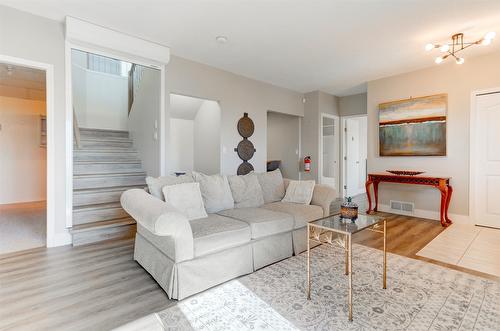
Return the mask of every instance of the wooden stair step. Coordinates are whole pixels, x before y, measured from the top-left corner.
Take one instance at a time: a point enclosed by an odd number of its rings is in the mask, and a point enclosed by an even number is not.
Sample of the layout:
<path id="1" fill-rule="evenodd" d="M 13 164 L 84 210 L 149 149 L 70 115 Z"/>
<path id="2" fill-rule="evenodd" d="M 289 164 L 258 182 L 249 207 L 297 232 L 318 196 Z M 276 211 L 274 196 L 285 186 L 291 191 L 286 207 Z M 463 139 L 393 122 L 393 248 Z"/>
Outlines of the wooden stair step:
<path id="1" fill-rule="evenodd" d="M 116 202 L 120 201 L 121 194 L 125 191 L 131 189 L 143 189 L 146 185 L 137 185 L 135 186 L 122 186 L 109 188 L 89 189 L 78 190 L 74 190 L 73 195 L 73 206 L 75 207 L 94 204 Z"/>
<path id="2" fill-rule="evenodd" d="M 73 225 L 77 225 L 96 222 L 110 220 L 129 216 L 121 207 L 120 202 L 113 202 L 111 203 L 100 204 L 94 205 L 90 205 L 74 207 L 73 212 Z"/>
<path id="3" fill-rule="evenodd" d="M 130 216 L 122 218 L 99 222 L 97 222 L 73 226 L 70 230 L 73 240 L 73 246 L 77 246 L 100 242 L 107 240 L 112 240 L 130 238 L 134 236 L 136 232 L 136 223 Z"/>
<path id="4" fill-rule="evenodd" d="M 81 137 L 118 137 L 129 138 L 129 131 L 119 130 L 96 129 L 89 128 L 79 128 Z"/>
<path id="5" fill-rule="evenodd" d="M 146 185 L 145 181 L 146 173 L 115 173 L 111 174 L 85 175 L 73 175 L 73 189 L 86 189 L 97 188 L 112 187 L 123 186 Z"/>
<path id="6" fill-rule="evenodd" d="M 73 168 L 73 172 L 75 175 L 94 174 L 101 174 L 124 173 L 143 173 L 142 165 L 140 161 L 133 160 L 127 160 L 125 161 L 103 161 L 105 162 L 80 161 L 74 162 Z"/>

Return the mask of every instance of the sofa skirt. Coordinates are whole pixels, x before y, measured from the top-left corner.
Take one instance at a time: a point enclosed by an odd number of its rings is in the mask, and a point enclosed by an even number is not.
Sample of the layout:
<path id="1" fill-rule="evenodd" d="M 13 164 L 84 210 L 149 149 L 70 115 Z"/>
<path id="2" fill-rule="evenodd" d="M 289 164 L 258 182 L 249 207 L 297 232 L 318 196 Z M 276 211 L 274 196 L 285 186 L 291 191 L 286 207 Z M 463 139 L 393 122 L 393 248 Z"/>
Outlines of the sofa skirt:
<path id="1" fill-rule="evenodd" d="M 285 233 L 277 234 L 256 240 L 252 242 L 254 271 L 256 270 L 289 257 L 293 256 L 292 237 L 291 231 Z"/>
<path id="2" fill-rule="evenodd" d="M 252 247 L 250 243 L 244 245 L 231 248 L 225 250 L 178 263 L 174 262 L 138 233 L 136 235 L 134 258 L 143 268 L 149 272 L 152 276 L 165 291 L 169 298 L 180 300 L 237 277 L 253 272 L 253 268 Z"/>

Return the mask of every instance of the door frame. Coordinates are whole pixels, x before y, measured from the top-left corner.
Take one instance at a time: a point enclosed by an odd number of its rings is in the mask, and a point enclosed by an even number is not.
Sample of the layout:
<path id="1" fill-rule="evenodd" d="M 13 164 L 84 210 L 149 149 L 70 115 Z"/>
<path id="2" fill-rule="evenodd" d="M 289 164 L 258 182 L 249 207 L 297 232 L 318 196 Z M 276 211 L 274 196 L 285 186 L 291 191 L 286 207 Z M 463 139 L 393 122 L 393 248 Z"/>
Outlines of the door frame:
<path id="1" fill-rule="evenodd" d="M 54 135 L 55 131 L 54 120 L 55 113 L 54 112 L 54 68 L 53 64 L 33 61 L 22 58 L 9 56 L 0 54 L 0 62 L 42 70 L 45 72 L 46 87 L 46 128 L 47 132 L 46 181 L 47 188 L 46 189 L 46 247 L 52 247 L 60 245 L 58 238 L 56 238 L 55 225 L 55 206 L 64 204 L 62 202 L 56 203 L 55 186 L 55 142 Z"/>
<path id="2" fill-rule="evenodd" d="M 492 88 L 479 90 L 475 90 L 471 92 L 471 99 L 469 123 L 469 222 L 477 225 L 476 218 L 476 162 L 476 137 L 477 127 L 476 129 L 477 121 L 477 117 L 476 100 L 478 96 L 490 94 L 495 94 L 500 93 L 500 87 L 495 87 L 497 88 Z"/>
<path id="3" fill-rule="evenodd" d="M 318 182 L 322 185 L 323 151 L 323 142 L 322 138 L 323 134 L 322 125 L 323 121 L 323 117 L 333 118 L 338 123 L 337 127 L 335 145 L 339 154 L 339 160 L 340 162 L 340 150 L 339 152 L 340 144 L 340 136 L 339 132 L 340 128 L 340 116 L 322 112 L 321 111 L 319 118 L 319 123 L 318 138 L 319 142 L 318 147 L 319 145 L 318 154 Z M 335 186 L 338 193 L 340 186 L 340 172 L 339 161 L 336 166 L 336 170 L 337 176 Z"/>
<path id="4" fill-rule="evenodd" d="M 346 184 L 347 178 L 347 164 L 346 166 L 347 160 L 347 141 L 346 137 L 347 131 L 346 120 L 348 119 L 364 117 L 368 118 L 368 114 L 359 114 L 355 115 L 341 116 L 341 128 L 340 130 L 342 134 L 341 137 L 341 172 L 340 176 L 342 180 L 340 194 L 340 198 L 344 199 L 347 195 L 346 189 L 344 188 Z M 366 164 L 366 172 L 369 170 Z"/>
<path id="5" fill-rule="evenodd" d="M 160 154 L 159 163 L 160 176 L 164 176 L 166 169 L 166 151 L 165 146 L 166 142 L 165 103 L 166 88 L 165 77 L 166 64 L 162 64 L 153 60 L 148 60 L 132 54 L 124 54 L 117 50 L 111 50 L 102 48 L 98 46 L 90 45 L 73 41 L 65 40 L 65 64 L 66 68 L 65 79 L 66 103 L 66 167 L 67 171 L 66 178 L 66 228 L 72 227 L 72 221 L 73 205 L 72 201 L 73 191 L 73 109 L 72 82 L 72 71 L 71 50 L 74 49 L 123 61 L 155 69 L 160 71 L 161 78 L 160 83 L 160 102 L 159 113 L 160 117 L 159 130 L 159 136 Z"/>

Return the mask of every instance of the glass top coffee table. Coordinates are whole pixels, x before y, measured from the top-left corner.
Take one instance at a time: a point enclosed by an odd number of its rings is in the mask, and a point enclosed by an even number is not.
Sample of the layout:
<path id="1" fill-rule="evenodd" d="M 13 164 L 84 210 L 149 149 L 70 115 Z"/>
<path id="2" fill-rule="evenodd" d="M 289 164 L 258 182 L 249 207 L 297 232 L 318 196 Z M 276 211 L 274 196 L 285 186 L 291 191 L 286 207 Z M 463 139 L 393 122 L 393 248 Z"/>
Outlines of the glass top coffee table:
<path id="1" fill-rule="evenodd" d="M 345 273 L 348 277 L 348 298 L 349 320 L 352 321 L 352 235 L 363 230 L 368 230 L 383 234 L 383 289 L 386 289 L 386 219 L 380 216 L 368 215 L 358 215 L 358 218 L 354 220 L 341 218 L 340 213 L 309 222 L 307 226 L 307 280 L 308 284 L 307 295 L 307 299 L 311 300 L 311 272 L 310 268 L 311 258 L 311 243 L 320 244 L 328 244 L 334 246 L 339 246 L 343 248 L 345 252 Z"/>

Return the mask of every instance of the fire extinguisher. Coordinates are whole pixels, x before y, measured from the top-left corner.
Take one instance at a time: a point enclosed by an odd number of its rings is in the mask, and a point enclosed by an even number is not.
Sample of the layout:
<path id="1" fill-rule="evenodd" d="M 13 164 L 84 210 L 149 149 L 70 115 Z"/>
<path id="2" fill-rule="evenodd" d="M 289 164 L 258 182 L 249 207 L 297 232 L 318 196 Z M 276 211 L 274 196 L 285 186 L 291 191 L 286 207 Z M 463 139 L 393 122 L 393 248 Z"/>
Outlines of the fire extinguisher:
<path id="1" fill-rule="evenodd" d="M 306 172 L 310 172 L 311 168 L 311 158 L 310 156 L 306 156 L 304 159 L 304 171 Z"/>

